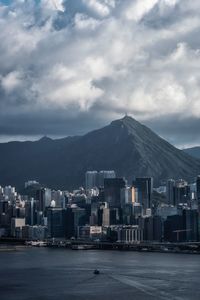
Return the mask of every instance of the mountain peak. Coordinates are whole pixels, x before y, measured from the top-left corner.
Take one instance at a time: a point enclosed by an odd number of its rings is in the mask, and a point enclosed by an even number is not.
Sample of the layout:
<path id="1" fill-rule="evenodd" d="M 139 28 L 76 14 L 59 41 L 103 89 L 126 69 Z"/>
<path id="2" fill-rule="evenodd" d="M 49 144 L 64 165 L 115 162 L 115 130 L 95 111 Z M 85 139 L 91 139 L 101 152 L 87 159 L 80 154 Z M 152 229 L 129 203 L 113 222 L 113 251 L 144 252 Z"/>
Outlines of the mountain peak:
<path id="1" fill-rule="evenodd" d="M 127 115 L 124 116 L 124 117 L 119 120 L 122 122 L 124 123 L 122 124 L 128 125 L 132 124 L 132 125 L 134 124 L 137 125 L 135 124 L 139 125 L 140 124 L 141 125 L 138 121 L 131 116 Z"/>
<path id="2" fill-rule="evenodd" d="M 136 120 L 131 116 L 127 115 L 126 114 L 123 118 L 116 120 L 110 123 L 112 124 L 110 125 L 117 126 L 124 129 L 130 134 L 131 134 L 135 135 L 136 133 L 141 134 L 144 130 L 146 127 Z"/>
<path id="3" fill-rule="evenodd" d="M 1 184 L 6 185 L 10 184 L 19 187 L 29 178 L 35 178 L 38 182 L 43 182 L 50 187 L 55 188 L 64 189 L 68 188 L 73 189 L 84 184 L 85 172 L 90 169 L 97 170 L 115 170 L 118 177 L 125 177 L 131 183 L 134 177 L 139 177 L 148 176 L 153 177 L 156 184 L 160 184 L 160 182 L 169 178 L 183 178 L 190 181 L 200 173 L 200 161 L 177 149 L 161 138 L 146 126 L 140 123 L 130 116 L 127 115 L 122 118 L 114 121 L 109 125 L 89 133 L 79 138 L 69 138 L 62 140 L 55 140 L 45 137 L 33 143 L 0 144 L 0 149 L 1 165 L 0 163 Z"/>
<path id="4" fill-rule="evenodd" d="M 52 139 L 47 136 L 44 136 L 40 138 L 39 141 L 41 142 L 45 142 L 52 141 Z"/>
<path id="5" fill-rule="evenodd" d="M 123 118 L 120 119 L 123 121 L 130 120 L 135 121 L 135 119 L 130 115 L 125 114 Z"/>
<path id="6" fill-rule="evenodd" d="M 116 123 L 123 123 L 125 125 L 136 124 L 140 124 L 139 122 L 135 120 L 132 116 L 126 115 L 120 119 L 115 120 L 111 122 L 111 124 Z"/>

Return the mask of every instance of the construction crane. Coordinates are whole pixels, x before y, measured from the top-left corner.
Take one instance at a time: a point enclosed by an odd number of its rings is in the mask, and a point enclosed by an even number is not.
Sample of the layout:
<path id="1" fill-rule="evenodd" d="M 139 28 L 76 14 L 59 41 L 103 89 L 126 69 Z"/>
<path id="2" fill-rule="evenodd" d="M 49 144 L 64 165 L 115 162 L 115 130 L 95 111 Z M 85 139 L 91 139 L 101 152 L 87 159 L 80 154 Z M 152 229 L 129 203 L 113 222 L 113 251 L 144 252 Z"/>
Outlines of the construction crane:
<path id="1" fill-rule="evenodd" d="M 177 234 L 177 242 L 179 242 L 180 235 L 179 234 L 183 232 L 188 232 L 192 230 L 190 229 L 187 229 L 183 230 L 178 230 L 172 231 Z"/>

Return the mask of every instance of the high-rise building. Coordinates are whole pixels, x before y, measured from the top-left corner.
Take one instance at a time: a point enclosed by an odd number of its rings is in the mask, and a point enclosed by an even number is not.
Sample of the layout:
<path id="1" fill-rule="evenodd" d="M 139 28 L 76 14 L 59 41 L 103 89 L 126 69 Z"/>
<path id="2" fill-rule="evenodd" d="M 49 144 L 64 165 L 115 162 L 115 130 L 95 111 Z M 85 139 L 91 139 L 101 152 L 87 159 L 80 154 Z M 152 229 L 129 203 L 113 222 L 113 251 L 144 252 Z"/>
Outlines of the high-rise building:
<path id="1" fill-rule="evenodd" d="M 25 218 L 12 218 L 11 223 L 11 236 L 19 238 L 23 237 L 22 236 L 22 227 L 25 226 Z"/>
<path id="2" fill-rule="evenodd" d="M 188 209 L 184 209 L 186 210 L 183 210 L 183 225 L 186 231 L 185 232 L 186 241 L 197 241 L 198 239 L 198 214 L 197 210 Z"/>
<path id="3" fill-rule="evenodd" d="M 174 205 L 177 206 L 182 203 L 188 203 L 188 202 L 190 199 L 190 187 L 187 183 L 187 182 L 181 179 L 177 181 L 175 186 L 174 189 Z"/>
<path id="4" fill-rule="evenodd" d="M 124 187 L 126 188 L 122 188 L 121 191 L 121 207 L 122 207 L 127 204 L 133 204 L 135 202 L 134 189 L 135 188 L 129 187 Z"/>
<path id="5" fill-rule="evenodd" d="M 199 235 L 199 220 L 198 211 L 196 210 L 191 209 L 187 208 L 184 208 L 178 215 L 168 216 L 166 220 L 165 222 L 164 220 L 164 234 L 165 240 L 172 242 L 183 242 L 198 241 Z"/>
<path id="6" fill-rule="evenodd" d="M 110 209 L 106 207 L 104 208 L 103 209 L 102 224 L 104 226 L 110 226 Z"/>
<path id="7" fill-rule="evenodd" d="M 133 215 L 136 219 L 137 218 L 142 216 L 142 207 L 140 203 L 135 202 L 134 204 L 133 202 Z"/>
<path id="8" fill-rule="evenodd" d="M 98 172 L 96 171 L 87 171 L 85 175 L 85 184 L 86 190 L 87 190 L 94 189 L 92 188 L 98 187 Z"/>
<path id="9" fill-rule="evenodd" d="M 74 232 L 76 237 L 77 236 L 77 232 L 78 226 L 82 226 L 85 225 L 86 221 L 86 212 L 84 208 L 76 207 L 74 208 L 72 208 L 73 215 L 74 225 L 73 223 L 74 227 Z"/>
<path id="10" fill-rule="evenodd" d="M 185 230 L 183 222 L 183 218 L 182 215 L 179 214 L 177 215 L 168 216 L 166 220 L 164 222 L 164 239 L 165 241 L 174 242 L 184 242 L 185 240 Z"/>
<path id="11" fill-rule="evenodd" d="M 99 187 L 104 187 L 104 179 L 109 178 L 116 178 L 116 175 L 114 170 L 109 170 L 105 171 L 107 170 L 103 170 L 99 172 Z"/>
<path id="12" fill-rule="evenodd" d="M 125 179 L 121 178 L 107 178 L 105 179 L 104 180 L 104 192 L 105 202 L 107 202 L 109 206 L 109 208 L 120 208 L 121 206 L 121 190 L 125 188 L 126 187 L 126 183 Z"/>
<path id="13" fill-rule="evenodd" d="M 174 194 L 175 180 L 171 179 L 170 178 L 167 182 L 167 199 L 168 205 L 175 205 L 174 200 Z"/>
<path id="14" fill-rule="evenodd" d="M 64 237 L 66 233 L 66 210 L 65 210 L 61 208 L 49 207 L 47 210 L 48 228 L 48 236 L 51 237 Z"/>
<path id="15" fill-rule="evenodd" d="M 37 190 L 36 195 L 36 197 L 38 201 L 38 210 L 40 211 L 45 212 L 46 208 L 50 206 L 52 198 L 51 200 L 51 189 L 45 188 L 40 188 L 42 189 Z"/>
<path id="16" fill-rule="evenodd" d="M 28 201 L 26 201 L 25 206 L 25 210 L 26 224 L 29 225 L 35 225 L 37 223 L 36 206 L 36 200 L 35 202 L 34 198 L 32 198 Z"/>
<path id="17" fill-rule="evenodd" d="M 196 191 L 197 199 L 199 202 L 200 204 L 200 174 L 197 178 L 196 183 Z"/>
<path id="18" fill-rule="evenodd" d="M 149 177 L 145 177 L 143 178 L 136 178 L 133 182 L 133 187 L 137 189 L 137 200 L 142 206 L 145 213 L 146 211 L 146 209 L 151 208 L 151 200 L 153 189 L 153 178 Z"/>
<path id="19" fill-rule="evenodd" d="M 109 178 L 116 178 L 116 175 L 114 170 L 103 170 L 99 172 L 95 171 L 87 171 L 85 175 L 85 186 L 87 191 L 92 189 L 96 187 L 103 188 L 104 186 L 104 179 Z"/>

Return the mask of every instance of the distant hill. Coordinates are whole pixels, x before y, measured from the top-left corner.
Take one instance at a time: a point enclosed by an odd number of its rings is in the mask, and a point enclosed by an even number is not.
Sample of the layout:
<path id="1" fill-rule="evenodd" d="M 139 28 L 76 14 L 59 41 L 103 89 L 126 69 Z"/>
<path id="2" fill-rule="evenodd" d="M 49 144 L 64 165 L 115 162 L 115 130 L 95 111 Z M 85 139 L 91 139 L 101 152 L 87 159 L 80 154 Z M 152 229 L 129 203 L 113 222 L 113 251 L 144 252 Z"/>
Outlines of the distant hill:
<path id="1" fill-rule="evenodd" d="M 184 152 L 196 158 L 200 159 L 200 147 L 195 147 L 191 148 L 183 149 Z"/>
<path id="2" fill-rule="evenodd" d="M 118 176 L 125 176 L 130 183 L 135 176 L 152 176 L 157 184 L 169 178 L 184 178 L 189 180 L 200 173 L 200 160 L 193 158 L 183 151 L 176 148 L 157 135 L 152 131 L 129 116 L 125 116 L 124 118 L 114 121 L 109 125 L 103 128 L 91 132 L 83 136 L 71 137 L 55 140 L 46 137 L 34 142 L 12 142 L 0 144 L 0 184 L 3 185 L 11 184 L 19 188 L 23 187 L 25 181 L 33 179 L 52 188 L 69 189 L 84 185 L 85 173 L 88 170 L 105 170 L 114 169 Z"/>

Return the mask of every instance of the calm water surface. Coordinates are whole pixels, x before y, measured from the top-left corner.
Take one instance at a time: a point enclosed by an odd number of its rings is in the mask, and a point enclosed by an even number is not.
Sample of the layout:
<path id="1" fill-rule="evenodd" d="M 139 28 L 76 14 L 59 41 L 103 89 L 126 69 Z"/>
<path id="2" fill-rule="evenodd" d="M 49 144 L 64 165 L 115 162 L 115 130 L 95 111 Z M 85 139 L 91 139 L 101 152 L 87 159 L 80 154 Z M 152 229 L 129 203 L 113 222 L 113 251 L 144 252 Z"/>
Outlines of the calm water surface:
<path id="1" fill-rule="evenodd" d="M 34 248 L 23 248 L 13 252 L 0 252 L 0 300 L 51 300 L 55 299 L 78 300 L 105 300 L 109 299 L 114 300 L 138 300 L 150 299 L 200 300 L 200 256 L 194 255 L 151 253 L 124 252 L 112 251 L 79 251 L 62 249 Z M 96 268 L 100 269 L 101 275 L 94 275 L 92 271 Z"/>

